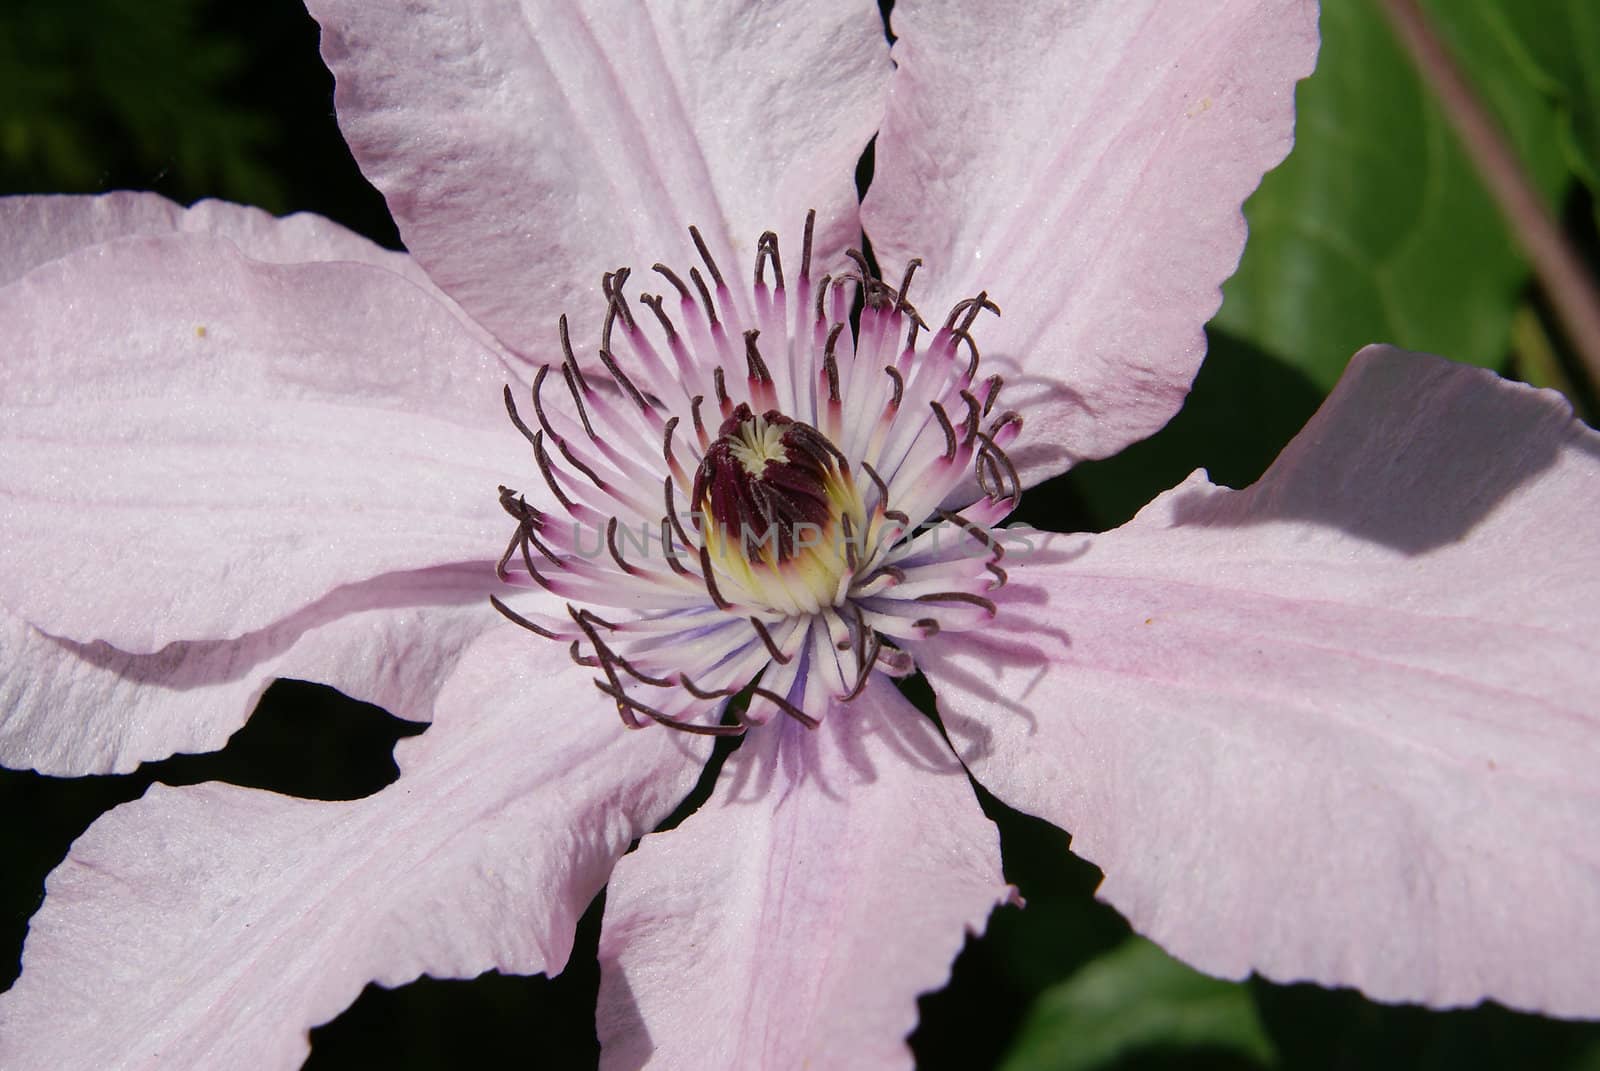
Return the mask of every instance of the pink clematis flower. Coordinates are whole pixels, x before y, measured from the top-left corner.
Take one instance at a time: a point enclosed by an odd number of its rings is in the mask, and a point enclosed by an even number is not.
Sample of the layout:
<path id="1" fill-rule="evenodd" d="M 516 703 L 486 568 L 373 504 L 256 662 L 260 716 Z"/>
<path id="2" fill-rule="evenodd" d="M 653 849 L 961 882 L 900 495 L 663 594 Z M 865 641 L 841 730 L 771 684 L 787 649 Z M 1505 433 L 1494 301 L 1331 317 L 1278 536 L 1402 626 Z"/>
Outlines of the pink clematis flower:
<path id="1" fill-rule="evenodd" d="M 324 221 L 136 195 L 0 201 L 4 536 L 21 567 L 0 575 L 6 668 L 0 759 L 57 774 L 97 773 L 222 744 L 274 677 L 314 678 L 433 727 L 397 748 L 400 780 L 364 800 L 325 804 L 221 785 L 155 789 L 97 821 L 49 880 L 16 986 L 0 1000 L 0 1060 L 6 1067 L 290 1067 L 367 982 L 562 969 L 579 915 L 608 881 L 598 1026 L 608 1067 L 907 1066 L 918 993 L 940 986 L 962 941 L 1011 895 L 967 771 L 1010 804 L 1058 823 L 1107 875 L 1100 894 L 1175 955 L 1211 972 L 1354 985 L 1381 999 L 1600 1014 L 1594 673 L 1600 440 L 1556 397 L 1428 357 L 1371 347 L 1264 479 L 1242 492 L 1191 479 L 1106 535 L 1038 535 L 1003 561 L 987 532 L 1029 483 L 1148 435 L 1177 410 L 1204 350 L 1202 330 L 1245 239 L 1239 203 L 1289 147 L 1293 85 L 1313 64 L 1315 10 L 1300 0 L 1049 5 L 900 2 L 892 64 L 873 5 L 839 0 L 377 5 L 316 0 L 341 121 L 360 163 L 387 196 L 412 255 L 388 254 Z M 670 833 L 645 836 L 695 784 L 714 732 L 742 731 L 710 802 Z M 841 542 L 751 549 L 711 521 L 813 523 Z M 916 667 L 934 688 L 949 743 L 888 680 Z M 891 284 L 855 276 L 847 250 L 864 226 Z M 852 168 L 876 131 L 876 178 L 858 207 Z M 659 533 L 654 553 L 627 550 L 642 525 Z M 663 297 L 636 289 L 657 261 Z"/>

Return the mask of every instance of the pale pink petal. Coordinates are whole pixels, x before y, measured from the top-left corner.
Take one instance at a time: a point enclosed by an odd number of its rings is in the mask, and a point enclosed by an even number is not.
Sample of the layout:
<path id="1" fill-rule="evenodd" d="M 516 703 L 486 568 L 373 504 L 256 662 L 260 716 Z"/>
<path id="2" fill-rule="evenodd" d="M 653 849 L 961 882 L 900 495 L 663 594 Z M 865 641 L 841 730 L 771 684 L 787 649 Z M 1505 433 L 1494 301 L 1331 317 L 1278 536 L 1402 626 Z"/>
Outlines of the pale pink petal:
<path id="1" fill-rule="evenodd" d="M 1436 359 L 1374 346 L 1360 353 L 1326 405 L 1256 486 L 1235 492 L 1193 477 L 1112 534 L 1047 537 L 1032 556 L 1013 549 L 997 627 L 917 649 L 954 741 L 976 775 L 1010 804 L 1057 822 L 1107 875 L 1099 894 L 1172 953 L 1212 973 L 1356 986 L 1375 998 L 1454 1006 L 1489 999 L 1559 1015 L 1600 1015 L 1600 715 L 1594 703 L 1600 654 L 1600 436 L 1575 421 L 1563 399 Z"/>
<path id="2" fill-rule="evenodd" d="M 122 239 L 59 259 L 0 290 L 0 325 L 9 351 L 0 387 L 0 537 L 19 566 L 0 573 L 0 605 L 49 634 L 85 642 L 100 639 L 131 653 L 155 652 L 170 641 L 238 637 L 265 627 L 347 583 L 440 564 L 493 560 L 507 536 L 495 490 L 525 463 L 526 446 L 500 415 L 499 393 L 509 374 L 495 356 L 465 334 L 450 311 L 394 273 L 354 263 L 271 265 L 244 258 L 227 240 L 195 236 Z"/>
<path id="3" fill-rule="evenodd" d="M 407 274 L 417 281 L 426 277 L 403 254 L 389 251 L 324 218 L 304 213 L 277 219 L 259 208 L 204 200 L 187 209 L 155 193 L 120 191 L 97 196 L 39 195 L 0 198 L 0 285 L 14 281 L 35 267 L 82 248 L 136 235 L 152 236 L 177 233 L 213 234 L 231 239 L 251 258 L 281 263 L 336 260 L 361 261 Z"/>
<path id="4" fill-rule="evenodd" d="M 486 629 L 507 627 L 486 601 L 501 586 L 488 565 L 482 564 L 391 575 L 342 588 L 285 619 L 236 640 L 176 642 L 153 654 L 130 655 L 101 642 L 85 645 L 48 636 L 7 612 L 0 615 L 0 765 L 62 776 L 131 771 L 137 764 L 177 753 L 217 750 L 246 721 L 265 688 L 277 677 L 315 680 L 413 721 L 431 720 L 436 693 L 464 648 Z"/>
<path id="5" fill-rule="evenodd" d="M 440 285 L 512 348 L 529 355 L 553 351 L 557 315 L 573 315 L 576 338 L 588 339 L 603 307 L 596 296 L 601 273 L 627 264 L 647 279 L 651 263 L 665 261 L 684 273 L 696 260 L 685 227 L 699 225 L 732 279 L 747 273 L 758 235 L 773 228 L 795 243 L 807 208 L 820 212 L 818 255 L 830 258 L 857 235 L 853 167 L 880 119 L 889 66 L 879 15 L 868 0 L 799 0 L 753 5 L 738 0 L 476 3 L 386 5 L 354 0 L 312 0 L 311 11 L 323 26 L 323 55 L 335 74 L 339 123 L 367 177 L 384 193 L 408 247 Z M 659 277 L 645 289 L 668 288 Z"/>
<path id="6" fill-rule="evenodd" d="M 1180 406 L 1206 349 L 1202 327 L 1220 305 L 1219 285 L 1235 268 L 1246 237 L 1239 205 L 1291 145 L 1294 83 L 1311 72 L 1318 41 L 1313 0 L 1220 0 L 1198 6 L 1154 0 L 1094 0 L 1069 6 L 1020 0 L 967 4 L 949 0 L 901 0 L 892 12 L 897 69 L 862 220 L 890 279 L 910 256 L 925 259 L 911 298 L 928 317 L 943 317 L 951 302 L 985 289 L 1004 311 L 998 322 L 985 317 L 975 331 L 987 364 L 1007 374 L 1007 404 L 1024 412 L 1030 429 L 1015 455 L 1031 480 L 1054 474 L 1079 458 L 1106 456 L 1160 428 Z"/>
<path id="7" fill-rule="evenodd" d="M 786 720 L 751 732 L 723 770 L 713 800 L 673 831 L 650 836 L 620 864 L 609 889 L 600 947 L 602 975 L 598 1022 L 604 1067 L 791 1067 L 910 1068 L 912 1056 L 904 1040 L 917 1024 L 916 995 L 942 986 L 968 932 L 982 932 L 991 909 L 1010 894 L 1001 875 L 998 836 L 935 727 L 881 678 L 851 705 L 832 709 L 814 733 Z"/>
<path id="8" fill-rule="evenodd" d="M 155 787 L 141 800 L 114 810 L 92 826 L 46 883 L 46 902 L 30 926 L 20 981 L 0 1002 L 0 1063 L 9 1068 L 294 1068 L 307 1055 L 307 1029 L 338 1014 L 369 980 L 392 986 L 419 976 L 469 977 L 491 968 L 520 973 L 559 972 L 569 955 L 575 923 L 631 840 L 660 820 L 694 783 L 705 748 L 698 739 L 661 730 L 626 732 L 559 645 L 539 644 L 508 625 L 475 647 L 441 696 L 438 722 L 421 737 L 400 746 L 400 781 L 372 797 L 348 803 L 314 802 L 229 786 Z"/>

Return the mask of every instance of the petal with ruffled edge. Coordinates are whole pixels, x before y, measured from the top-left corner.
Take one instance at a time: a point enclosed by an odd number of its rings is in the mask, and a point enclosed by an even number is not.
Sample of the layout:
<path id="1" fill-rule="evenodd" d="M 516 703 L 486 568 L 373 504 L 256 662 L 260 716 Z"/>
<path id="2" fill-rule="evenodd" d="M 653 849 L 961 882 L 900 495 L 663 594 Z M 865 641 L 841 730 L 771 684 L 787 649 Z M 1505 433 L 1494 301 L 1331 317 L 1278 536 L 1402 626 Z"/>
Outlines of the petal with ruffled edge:
<path id="1" fill-rule="evenodd" d="M 1106 876 L 1099 894 L 1174 954 L 1212 973 L 1357 986 L 1372 997 L 1453 1006 L 1489 999 L 1561 1016 L 1600 1014 L 1600 840 L 1600 720 L 1593 703 L 1600 650 L 1600 558 L 1593 504 L 1600 499 L 1600 436 L 1575 421 L 1563 399 L 1437 359 L 1374 346 L 1360 353 L 1328 402 L 1259 482 L 1243 492 L 1213 486 L 1197 475 L 1111 534 L 1048 537 L 1032 556 L 1012 552 L 997 628 L 917 649 L 953 739 L 976 776 L 1010 804 L 1059 823 Z"/>
<path id="2" fill-rule="evenodd" d="M 257 208 L 216 201 L 200 201 L 189 209 L 152 192 L 120 191 L 98 196 L 30 195 L 0 198 L 0 286 L 13 281 L 38 266 L 83 248 L 133 236 L 154 236 L 178 233 L 209 234 L 230 238 L 252 259 L 281 263 L 346 260 L 372 264 L 405 274 L 415 282 L 427 278 L 405 254 L 389 251 L 323 217 L 305 213 L 279 218 Z"/>
<path id="3" fill-rule="evenodd" d="M 1311 73 L 1318 41 L 1312 0 L 1229 0 L 1197 6 L 1149 0 L 1100 0 L 1064 7 L 1025 0 L 965 4 L 950 0 L 901 0 L 893 11 L 896 71 L 862 218 L 881 263 L 892 278 L 909 256 L 925 259 L 911 300 L 936 311 L 983 288 L 1005 312 L 977 333 L 987 362 L 1006 373 L 1008 404 L 1026 414 L 1030 432 L 1013 456 L 1032 483 L 1084 458 L 1106 456 L 1160 428 L 1179 409 L 1206 349 L 1202 326 L 1220 306 L 1220 285 L 1236 266 L 1247 234 L 1239 205 L 1292 145 L 1293 83 Z"/>
<path id="4" fill-rule="evenodd" d="M 132 655 L 101 642 L 82 644 L 50 637 L 3 610 L 0 616 L 0 765 L 58 776 L 131 772 L 138 764 L 181 752 L 205 752 L 220 748 L 247 719 L 266 687 L 279 677 L 315 680 L 413 721 L 432 720 L 436 694 L 462 651 L 486 629 L 505 626 L 505 620 L 489 608 L 488 595 L 503 588 L 487 563 L 384 576 L 343 588 L 278 622 L 233 641 L 179 641 L 153 654 Z"/>
<path id="5" fill-rule="evenodd" d="M 594 296 L 602 272 L 627 264 L 643 274 L 654 261 L 683 266 L 696 262 L 685 227 L 699 225 L 726 273 L 743 271 L 763 230 L 797 230 L 809 208 L 819 211 L 818 254 L 827 263 L 858 234 L 853 168 L 880 118 L 890 68 L 880 18 L 868 0 L 805 0 L 755 5 L 736 0 L 484 3 L 381 5 L 358 0 L 311 0 L 310 9 L 323 27 L 322 55 L 336 76 L 336 105 L 341 128 L 365 174 L 385 195 L 408 247 L 439 285 L 517 352 L 548 353 L 558 314 L 573 316 L 575 337 L 588 338 L 603 306 Z"/>
<path id="6" fill-rule="evenodd" d="M 0 537 L 25 567 L 0 573 L 0 604 L 50 635 L 147 654 L 173 641 L 237 637 L 267 627 L 341 586 L 388 573 L 493 558 L 506 536 L 494 489 L 526 447 L 496 414 L 507 372 L 501 362 L 463 333 L 450 311 L 392 272 L 354 263 L 271 265 L 245 258 L 226 240 L 200 236 L 132 237 L 57 259 L 0 290 L 0 325 L 11 353 L 0 389 L 0 443 L 8 462 L 0 477 Z"/>
<path id="7" fill-rule="evenodd" d="M 650 836 L 618 868 L 609 890 L 600 946 L 602 979 L 598 1019 L 604 1067 L 789 1067 L 909 1068 L 912 1058 L 904 1040 L 916 1025 L 916 995 L 942 985 L 967 933 L 982 932 L 991 909 L 1010 895 L 1001 873 L 997 831 L 980 810 L 972 788 L 934 726 L 881 678 L 850 705 L 832 708 L 814 733 L 788 721 L 751 731 L 724 771 L 712 801 L 672 832 Z"/>
<path id="8" fill-rule="evenodd" d="M 440 698 L 438 721 L 422 736 L 399 746 L 400 780 L 376 795 L 348 803 L 314 802 L 218 784 L 173 789 L 162 785 L 95 822 L 48 880 L 45 904 L 31 924 L 20 981 L 0 1001 L 0 1063 L 9 1068 L 110 1067 L 136 1068 L 297 1067 L 307 1054 L 307 1029 L 337 1015 L 370 980 L 393 987 L 419 976 L 470 977 L 489 969 L 555 973 L 566 963 L 578 919 L 632 839 L 657 823 L 692 786 L 706 753 L 703 740 L 662 730 L 625 732 L 597 700 L 589 676 L 557 647 L 503 629 L 473 647 Z"/>

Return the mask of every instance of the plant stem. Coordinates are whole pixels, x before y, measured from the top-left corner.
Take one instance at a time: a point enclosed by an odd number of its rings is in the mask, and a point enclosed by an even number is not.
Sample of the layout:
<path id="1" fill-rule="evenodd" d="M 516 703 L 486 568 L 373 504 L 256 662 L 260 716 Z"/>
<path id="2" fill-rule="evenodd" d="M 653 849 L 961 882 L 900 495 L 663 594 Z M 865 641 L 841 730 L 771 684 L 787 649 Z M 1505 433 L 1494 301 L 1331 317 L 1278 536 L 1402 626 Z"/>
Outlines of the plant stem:
<path id="1" fill-rule="evenodd" d="M 1600 386 L 1600 295 L 1584 262 L 1556 223 L 1505 136 L 1416 0 L 1382 0 L 1380 5 L 1427 83 L 1431 86 L 1452 125 L 1521 244 L 1573 348 L 1586 367 L 1592 386 Z"/>

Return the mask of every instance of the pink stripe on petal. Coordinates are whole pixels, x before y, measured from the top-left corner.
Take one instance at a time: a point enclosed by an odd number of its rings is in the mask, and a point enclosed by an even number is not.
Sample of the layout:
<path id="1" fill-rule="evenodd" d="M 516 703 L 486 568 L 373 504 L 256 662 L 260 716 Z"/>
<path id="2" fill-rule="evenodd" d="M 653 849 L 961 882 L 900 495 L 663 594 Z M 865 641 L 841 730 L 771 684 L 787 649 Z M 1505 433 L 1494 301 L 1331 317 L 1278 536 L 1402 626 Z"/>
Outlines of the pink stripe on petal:
<path id="1" fill-rule="evenodd" d="M 1600 609 L 1600 436 L 1575 421 L 1563 399 L 1436 359 L 1373 346 L 1359 354 L 1329 401 L 1256 486 L 1240 492 L 1212 486 L 1197 474 L 1114 533 L 1047 537 L 1032 556 L 1013 551 L 995 628 L 916 646 L 952 736 L 975 775 L 1010 804 L 1058 822 L 1107 877 L 1099 893 L 1166 949 L 1209 972 L 1356 986 L 1375 998 L 1454 1007 L 1486 999 L 1557 1015 L 1600 1015 L 1600 840 L 1600 717 L 1595 708 Z"/>
<path id="2" fill-rule="evenodd" d="M 966 4 L 944 0 L 902 0 L 893 10 L 897 70 L 877 147 L 876 175 L 862 208 L 864 224 L 889 278 L 913 255 L 924 259 L 913 298 L 922 308 L 943 309 L 955 298 L 986 289 L 1005 315 L 984 329 L 985 362 L 1006 376 L 1008 405 L 1025 411 L 1029 429 L 1015 457 L 1030 483 L 1061 471 L 1077 459 L 1106 456 L 1160 428 L 1179 408 L 1205 351 L 1202 327 L 1220 305 L 1220 285 L 1236 266 L 1246 235 L 1239 205 L 1291 146 L 1293 83 L 1311 72 L 1317 44 L 1315 4 L 1307 0 L 1225 0 L 1200 6 L 1147 0 L 1102 0 L 1064 7 L 1021 0 Z"/>
<path id="3" fill-rule="evenodd" d="M 991 909 L 1009 895 L 1000 868 L 998 837 L 935 727 L 880 678 L 850 705 L 829 711 L 814 732 L 781 717 L 748 735 L 723 772 L 713 800 L 671 832 L 650 836 L 620 865 L 609 889 L 600 948 L 602 979 L 598 1020 L 603 1067 L 791 1067 L 910 1068 L 906 1037 L 916 1025 L 916 996 L 942 985 L 967 932 L 982 932 Z"/>
<path id="4" fill-rule="evenodd" d="M 706 750 L 696 739 L 662 730 L 627 733 L 594 697 L 588 676 L 555 647 L 529 644 L 520 633 L 503 631 L 475 646 L 443 693 L 436 725 L 400 747 L 401 780 L 372 797 L 347 803 L 314 802 L 228 786 L 154 787 L 143 799 L 110 812 L 91 827 L 47 881 L 45 905 L 31 922 L 19 983 L 0 999 L 0 1064 L 13 1069 L 114 1066 L 129 1069 L 297 1067 L 307 1054 L 307 1029 L 337 1015 L 369 981 L 397 986 L 422 974 L 468 978 L 491 968 L 520 973 L 559 972 L 570 953 L 574 925 L 631 840 L 660 820 L 693 784 Z"/>

